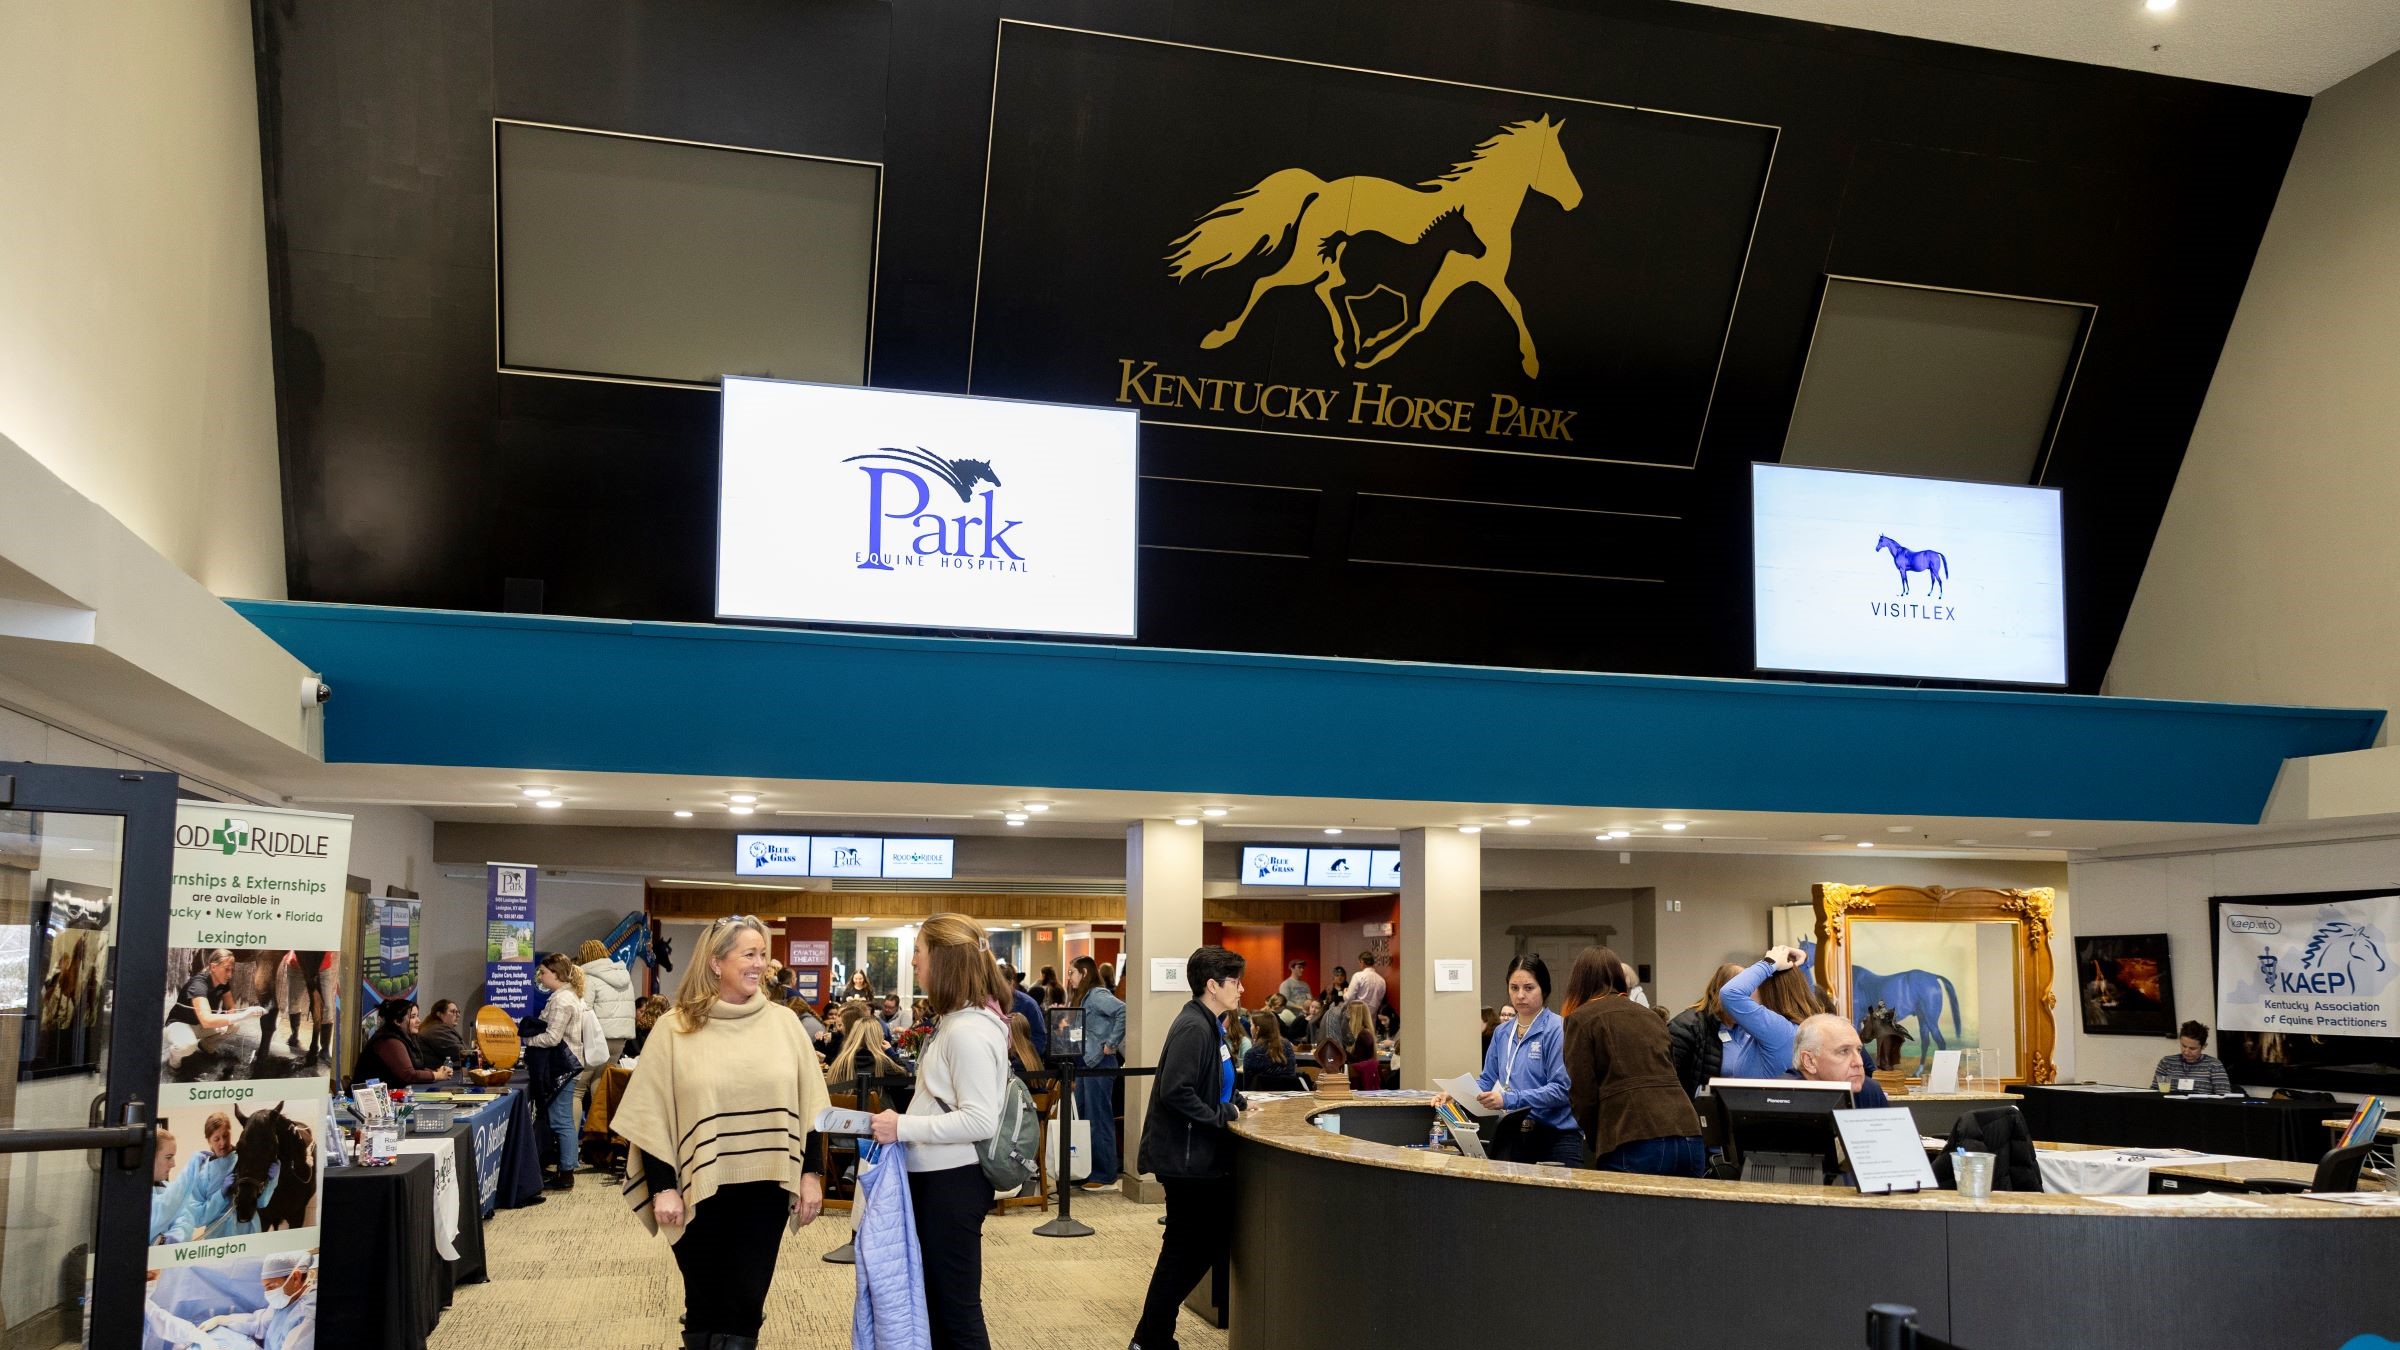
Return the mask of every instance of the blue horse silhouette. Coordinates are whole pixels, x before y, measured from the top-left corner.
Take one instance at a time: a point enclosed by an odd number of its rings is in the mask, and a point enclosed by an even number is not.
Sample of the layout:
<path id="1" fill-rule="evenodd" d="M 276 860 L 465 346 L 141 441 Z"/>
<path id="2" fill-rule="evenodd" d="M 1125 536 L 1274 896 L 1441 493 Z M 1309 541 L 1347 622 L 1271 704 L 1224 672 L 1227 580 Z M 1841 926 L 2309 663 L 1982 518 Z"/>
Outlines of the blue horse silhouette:
<path id="1" fill-rule="evenodd" d="M 1946 1001 L 1949 1010 L 1952 1037 L 1963 1037 L 1959 996 L 1951 979 L 1937 973 L 1915 968 L 1887 976 L 1855 963 L 1851 966 L 1851 1006 L 1856 1010 L 1880 1001 L 1890 1007 L 1895 1024 L 1915 1017 L 1918 1028 L 1917 1043 L 1919 1069 L 1926 1067 L 1935 1051 L 1948 1048 L 1939 1026 Z M 1814 983 L 1813 966 L 1817 950 L 1814 941 L 1802 943 L 1803 969 Z"/>
<path id="2" fill-rule="evenodd" d="M 1902 595 L 1909 595 L 1909 573 L 1922 571 L 1928 574 L 1930 595 L 1942 597 L 1949 569 L 1944 553 L 1932 550 L 1909 550 L 1887 535 L 1880 537 L 1875 548 L 1889 553 L 1899 574 Z"/>
<path id="3" fill-rule="evenodd" d="M 2348 920 L 2336 920 L 2322 924 L 2306 945 L 2301 961 L 2304 970 L 2330 970 L 2338 960 L 2346 973 L 2345 984 L 2352 992 L 2360 989 L 2354 968 L 2363 961 L 2372 961 L 2376 972 L 2387 970 L 2389 965 L 2372 933 L 2361 925 Z"/>

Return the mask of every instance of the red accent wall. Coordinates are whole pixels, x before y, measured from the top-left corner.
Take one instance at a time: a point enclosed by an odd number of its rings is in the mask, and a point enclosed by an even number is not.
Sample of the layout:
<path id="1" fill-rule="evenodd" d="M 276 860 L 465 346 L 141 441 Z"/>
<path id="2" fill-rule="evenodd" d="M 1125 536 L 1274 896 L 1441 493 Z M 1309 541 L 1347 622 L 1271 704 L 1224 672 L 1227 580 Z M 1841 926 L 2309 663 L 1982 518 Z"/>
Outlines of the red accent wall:
<path id="1" fill-rule="evenodd" d="M 1286 977 L 1288 963 L 1296 959 L 1307 962 L 1301 976 L 1312 990 L 1322 988 L 1331 968 L 1320 957 L 1320 926 L 1314 923 L 1287 923 L 1282 926 L 1282 954 L 1273 972 L 1274 983 L 1279 986 Z"/>
<path id="2" fill-rule="evenodd" d="M 1213 941 L 1245 959 L 1245 1006 L 1255 1008 L 1263 1005 L 1267 995 L 1274 992 L 1282 977 L 1283 930 L 1280 925 L 1227 924 L 1203 926 L 1219 928 L 1222 935 Z"/>
<path id="3" fill-rule="evenodd" d="M 1403 934 L 1399 926 L 1399 898 L 1395 896 L 1345 900 L 1342 911 L 1344 925 L 1351 940 L 1336 961 L 1354 969 L 1357 952 L 1373 947 L 1376 940 L 1364 937 L 1360 926 L 1367 923 L 1389 923 L 1393 925 L 1393 936 L 1383 940 L 1385 959 L 1378 967 L 1378 973 L 1386 980 L 1386 1003 L 1397 1007 L 1401 994 L 1401 981 L 1399 964 Z"/>

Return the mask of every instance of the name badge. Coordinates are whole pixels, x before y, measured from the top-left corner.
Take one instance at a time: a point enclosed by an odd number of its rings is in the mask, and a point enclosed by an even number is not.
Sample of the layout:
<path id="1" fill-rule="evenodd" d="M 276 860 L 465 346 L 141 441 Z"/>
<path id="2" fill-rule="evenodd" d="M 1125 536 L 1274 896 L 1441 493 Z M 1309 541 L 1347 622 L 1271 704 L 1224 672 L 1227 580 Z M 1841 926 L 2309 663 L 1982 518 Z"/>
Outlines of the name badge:
<path id="1" fill-rule="evenodd" d="M 1731 1028 L 1720 1027 L 1717 1032 L 1717 1037 L 1721 1043 L 1730 1043 L 1731 1037 Z"/>
<path id="2" fill-rule="evenodd" d="M 1220 1044 L 1220 1060 L 1230 1060 L 1230 1050 L 1228 1045 Z"/>

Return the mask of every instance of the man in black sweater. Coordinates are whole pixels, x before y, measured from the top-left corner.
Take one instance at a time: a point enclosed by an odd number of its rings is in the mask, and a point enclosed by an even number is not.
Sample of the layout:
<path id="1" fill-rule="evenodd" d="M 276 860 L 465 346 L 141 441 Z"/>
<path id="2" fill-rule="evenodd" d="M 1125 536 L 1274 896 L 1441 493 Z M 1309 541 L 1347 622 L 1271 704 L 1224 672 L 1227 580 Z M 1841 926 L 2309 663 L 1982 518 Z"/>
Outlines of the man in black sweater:
<path id="1" fill-rule="evenodd" d="M 1198 948 L 1187 961 L 1187 984 L 1195 996 L 1176 1016 L 1161 1051 L 1141 1138 L 1138 1170 L 1158 1176 L 1165 1190 L 1168 1209 L 1164 1238 L 1130 1350 L 1176 1350 L 1175 1327 L 1178 1308 L 1195 1285 L 1225 1254 L 1230 1237 L 1233 1192 L 1230 1126 L 1246 1103 L 1233 1087 L 1236 1067 L 1220 1026 L 1221 1015 L 1242 1005 L 1244 959 L 1220 946 Z"/>

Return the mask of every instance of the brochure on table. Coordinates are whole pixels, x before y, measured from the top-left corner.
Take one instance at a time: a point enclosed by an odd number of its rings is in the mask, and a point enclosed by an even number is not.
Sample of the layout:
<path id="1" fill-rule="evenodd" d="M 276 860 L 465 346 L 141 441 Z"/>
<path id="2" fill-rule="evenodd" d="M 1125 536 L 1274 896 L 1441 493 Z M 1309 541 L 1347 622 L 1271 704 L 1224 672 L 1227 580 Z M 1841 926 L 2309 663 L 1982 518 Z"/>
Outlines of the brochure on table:
<path id="1" fill-rule="evenodd" d="M 1876 1195 L 1912 1192 L 1939 1188 L 1913 1117 L 1906 1107 L 1841 1110 L 1832 1114 L 1860 1194 Z"/>

